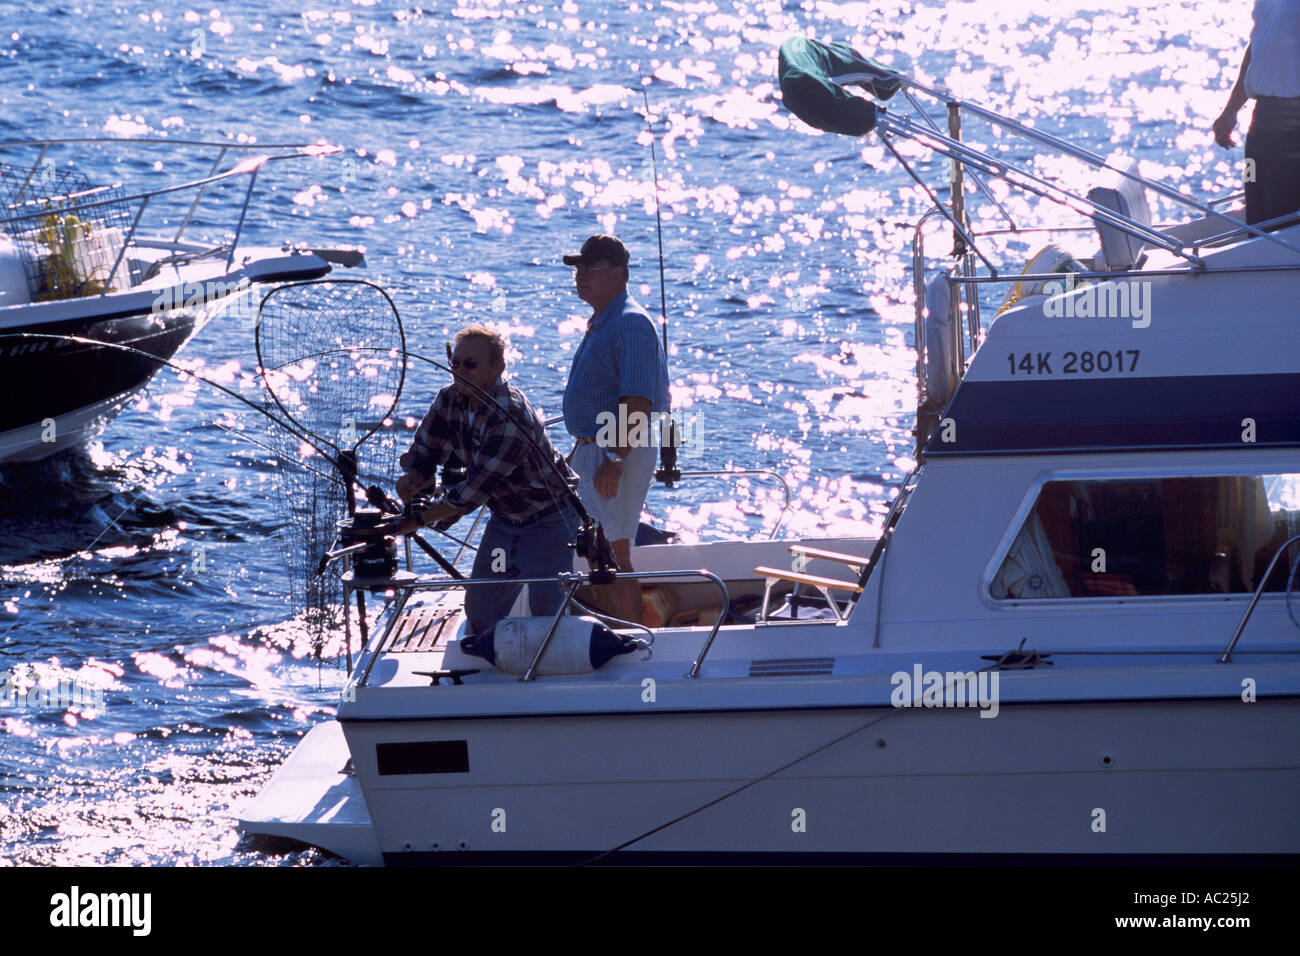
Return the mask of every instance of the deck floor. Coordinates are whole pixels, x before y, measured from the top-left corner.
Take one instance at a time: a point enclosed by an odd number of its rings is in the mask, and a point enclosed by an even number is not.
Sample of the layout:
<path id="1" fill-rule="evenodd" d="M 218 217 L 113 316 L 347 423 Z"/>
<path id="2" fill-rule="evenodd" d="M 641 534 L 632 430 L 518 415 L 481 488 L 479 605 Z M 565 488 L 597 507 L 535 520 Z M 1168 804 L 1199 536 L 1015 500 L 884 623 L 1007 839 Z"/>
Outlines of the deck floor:
<path id="1" fill-rule="evenodd" d="M 409 653 L 428 652 L 434 650 L 440 641 L 455 634 L 464 615 L 460 607 L 422 606 L 404 608 L 394 624 L 390 639 L 384 649 L 384 653 Z"/>

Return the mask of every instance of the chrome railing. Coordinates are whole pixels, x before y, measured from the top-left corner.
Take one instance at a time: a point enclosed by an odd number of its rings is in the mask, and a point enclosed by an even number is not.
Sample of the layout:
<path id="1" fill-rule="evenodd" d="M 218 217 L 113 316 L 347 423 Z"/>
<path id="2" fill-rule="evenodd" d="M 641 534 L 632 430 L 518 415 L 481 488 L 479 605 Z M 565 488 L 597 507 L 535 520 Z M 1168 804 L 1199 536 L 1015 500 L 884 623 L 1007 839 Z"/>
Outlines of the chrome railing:
<path id="1" fill-rule="evenodd" d="M 972 256 L 968 254 L 960 259 L 958 273 L 947 279 L 959 304 L 957 321 L 951 324 L 953 366 L 949 370 L 959 383 L 982 338 L 979 288 L 1026 282 L 1062 281 L 1063 273 L 976 273 Z M 927 260 L 925 249 L 925 228 L 932 218 L 947 211 L 933 207 L 919 218 L 914 229 L 911 253 L 914 300 L 914 329 L 918 399 L 918 410 L 929 400 L 926 371 L 929 360 L 925 331 Z M 1069 274 L 1076 281 L 1112 281 L 1116 279 L 1166 277 L 1189 275 L 1247 273 L 1300 271 L 1300 260 L 1272 264 L 1217 267 L 1212 270 L 1199 270 L 1193 262 L 1180 268 L 1108 270 L 1087 268 Z M 970 237 L 1017 237 L 1028 234 L 1088 233 L 1095 231 L 1095 225 L 983 230 L 969 229 Z M 1197 249 L 1258 231 L 1232 220 L 1238 227 L 1230 232 L 1199 239 L 1190 245 Z M 1277 223 L 1300 221 L 1300 213 L 1290 213 L 1270 222 Z M 918 440 L 918 452 L 925 442 Z"/>
<path id="2" fill-rule="evenodd" d="M 736 470 L 716 470 L 684 471 L 677 477 L 684 478 L 701 478 L 710 477 L 732 479 L 739 477 L 762 476 L 774 478 L 781 485 L 784 496 L 784 502 L 775 524 L 767 540 L 775 540 L 790 507 L 792 499 L 792 494 L 788 483 L 785 478 L 778 473 L 764 469 L 738 469 Z"/>
<path id="3" fill-rule="evenodd" d="M 345 574 L 345 591 L 382 590 L 392 593 L 392 604 L 385 627 L 374 640 L 369 661 L 355 686 L 359 688 L 365 686 L 374 665 L 382 655 L 386 644 L 412 594 L 418 591 L 443 591 L 487 585 L 502 585 L 502 578 L 473 579 L 435 578 L 408 580 L 349 582 Z M 564 591 L 564 599 L 530 665 L 520 680 L 526 682 L 534 680 L 536 670 L 578 589 L 592 584 L 590 573 L 562 572 L 554 577 L 510 578 L 508 584 L 558 584 Z M 725 581 L 704 568 L 646 572 L 635 571 L 627 573 L 638 580 L 701 577 L 713 582 L 720 591 L 721 599 L 718 615 L 687 676 L 694 678 L 699 676 L 699 669 L 728 613 L 730 605 L 729 593 Z M 345 595 L 344 607 L 345 621 L 349 614 L 349 605 Z"/>
<path id="4" fill-rule="evenodd" d="M 1222 656 L 1218 659 L 1220 663 L 1230 663 L 1231 655 L 1253 612 L 1276 565 L 1288 548 L 1293 544 L 1300 541 L 1300 533 L 1289 538 L 1279 546 L 1262 577 L 1231 639 Z"/>
<path id="5" fill-rule="evenodd" d="M 913 282 L 915 291 L 918 409 L 926 404 L 926 362 L 923 314 L 926 277 L 922 232 L 932 215 L 942 215 L 954 232 L 954 254 L 960 258 L 959 275 L 949 281 L 962 284 L 965 308 L 959 308 L 959 322 L 953 325 L 955 375 L 960 380 L 968 356 L 959 323 L 966 322 L 971 357 L 978 348 L 980 336 L 979 299 L 977 292 L 980 283 L 1047 280 L 1058 277 L 1019 274 L 1004 277 L 975 241 L 977 236 L 1054 230 L 1020 229 L 1008 211 L 988 187 L 984 177 L 1000 179 L 1017 188 L 1091 217 L 1090 229 L 1107 226 L 1186 261 L 1187 270 L 1151 272 L 1091 270 L 1076 277 L 1109 280 L 1126 276 L 1206 272 L 1207 264 L 1200 254 L 1203 247 L 1249 235 L 1298 254 L 1300 247 L 1269 230 L 1292 222 L 1294 214 L 1264 223 L 1246 224 L 1217 208 L 1237 198 L 1237 194 L 1202 202 L 1171 186 L 1141 175 L 1136 170 L 939 89 L 900 74 L 903 107 L 877 105 L 875 130 L 880 140 L 933 205 L 917 224 L 912 246 Z M 1192 241 L 1179 237 L 1177 227 L 1144 223 L 1031 171 L 1028 163 L 963 142 L 961 130 L 963 112 L 1033 144 L 1053 150 L 1095 169 L 1123 177 L 1164 198 L 1224 225 L 1224 232 Z M 946 204 L 894 145 L 894 138 L 910 139 L 953 162 L 949 199 Z M 976 232 L 966 217 L 962 173 L 963 168 L 1011 228 L 994 232 Z M 936 99 L 948 112 L 948 128 L 945 133 L 916 96 L 917 92 Z M 1300 260 L 1286 265 L 1227 267 L 1214 272 L 1300 270 Z M 837 78 L 846 85 L 858 81 L 856 73 Z M 983 263 L 988 275 L 977 275 L 974 256 Z M 905 114 L 909 105 L 919 121 Z"/>
<path id="6" fill-rule="evenodd" d="M 248 177 L 248 186 L 243 198 L 232 238 L 216 250 L 228 249 L 226 268 L 231 268 L 259 171 L 267 163 L 286 160 L 319 157 L 340 153 L 343 147 L 327 144 L 270 144 L 215 142 L 151 138 L 131 139 L 98 137 L 42 140 L 0 140 L 0 152 L 24 148 L 40 150 L 18 189 L 8 197 L 9 210 L 0 212 L 0 228 L 48 217 L 53 209 L 62 216 L 116 205 L 134 209 L 134 216 L 99 295 L 107 295 L 135 238 L 141 221 L 150 201 L 162 196 L 194 190 L 195 196 L 172 241 L 179 244 L 209 186 L 241 177 Z M 207 176 L 178 184 L 107 199 L 93 198 L 103 187 L 84 193 L 86 200 L 74 195 L 63 197 L 56 207 L 46 206 L 31 212 L 20 212 L 35 182 L 42 177 L 52 178 L 54 166 L 47 157 L 52 147 L 75 146 L 86 147 L 106 144 L 137 147 L 192 147 L 218 150 Z M 216 171 L 230 150 L 254 153 L 223 172 Z"/>
<path id="7" fill-rule="evenodd" d="M 1146 225 L 1054 183 L 1007 158 L 971 146 L 939 130 L 914 97 L 907 97 L 925 123 L 918 123 L 904 115 L 879 107 L 876 126 L 882 142 L 897 156 L 890 140 L 893 135 L 911 139 L 938 153 L 963 164 L 970 170 L 1003 180 L 1020 189 L 1078 211 L 1085 211 L 1093 218 L 1156 247 L 1162 248 L 1200 268 L 1203 260 L 1176 237 L 1158 227 Z M 1261 224 L 1248 225 L 1214 208 L 1214 203 L 1202 202 L 1171 186 L 1114 163 L 1100 155 L 957 96 L 944 89 L 931 87 L 903 74 L 903 90 L 916 90 L 937 100 L 950 110 L 972 116 L 1042 147 L 1046 147 L 1095 169 L 1122 176 L 1177 204 L 1224 222 L 1226 226 L 1300 254 L 1300 247 L 1267 231 Z M 916 178 L 905 162 L 906 171 Z"/>

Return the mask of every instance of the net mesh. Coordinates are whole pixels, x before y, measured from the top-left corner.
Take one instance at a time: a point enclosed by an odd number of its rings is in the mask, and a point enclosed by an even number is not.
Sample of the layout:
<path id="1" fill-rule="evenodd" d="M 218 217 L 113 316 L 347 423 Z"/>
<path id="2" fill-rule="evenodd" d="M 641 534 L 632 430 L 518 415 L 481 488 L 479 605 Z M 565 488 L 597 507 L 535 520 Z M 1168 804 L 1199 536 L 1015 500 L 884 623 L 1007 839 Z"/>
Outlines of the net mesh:
<path id="1" fill-rule="evenodd" d="M 356 281 L 322 281 L 278 287 L 263 298 L 257 325 L 257 352 L 264 385 L 264 406 L 271 415 L 288 421 L 298 433 L 269 422 L 268 444 L 276 451 L 275 491 L 295 612 L 301 614 L 319 650 L 327 632 L 340 624 L 342 609 L 341 563 L 335 562 L 318 576 L 319 563 L 336 539 L 336 522 L 348 514 L 347 489 L 334 461 L 342 450 L 356 452 L 360 483 L 389 483 L 397 468 L 398 438 L 390 417 L 397 404 L 404 379 L 404 337 L 398 312 L 379 287 Z"/>
<path id="2" fill-rule="evenodd" d="M 83 174 L 49 164 L 34 168 L 0 166 L 0 221 L 21 258 L 32 301 L 46 301 L 86 296 L 126 289 L 140 281 L 140 267 L 122 252 L 132 221 L 131 209 L 120 186 L 93 187 Z"/>

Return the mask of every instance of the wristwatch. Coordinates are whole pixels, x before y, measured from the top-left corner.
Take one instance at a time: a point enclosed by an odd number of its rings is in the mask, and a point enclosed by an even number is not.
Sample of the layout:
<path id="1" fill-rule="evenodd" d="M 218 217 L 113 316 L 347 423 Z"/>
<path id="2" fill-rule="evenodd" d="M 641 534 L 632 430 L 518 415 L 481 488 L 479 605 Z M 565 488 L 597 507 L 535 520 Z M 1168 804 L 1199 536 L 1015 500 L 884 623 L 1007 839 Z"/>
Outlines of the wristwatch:
<path id="1" fill-rule="evenodd" d="M 612 463 L 623 464 L 624 462 L 623 458 L 618 455 L 614 450 L 606 449 L 604 453 L 606 460 Z"/>

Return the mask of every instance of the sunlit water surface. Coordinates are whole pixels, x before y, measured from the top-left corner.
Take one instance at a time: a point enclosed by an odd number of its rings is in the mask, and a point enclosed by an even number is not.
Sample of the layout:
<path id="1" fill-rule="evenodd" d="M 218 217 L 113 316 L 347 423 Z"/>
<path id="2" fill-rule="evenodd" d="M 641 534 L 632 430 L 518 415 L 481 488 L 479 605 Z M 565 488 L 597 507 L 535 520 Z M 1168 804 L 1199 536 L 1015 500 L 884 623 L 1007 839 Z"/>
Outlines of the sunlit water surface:
<path id="1" fill-rule="evenodd" d="M 413 348 L 437 356 L 452 332 L 472 320 L 508 329 L 512 378 L 548 416 L 558 413 L 564 378 L 586 316 L 557 257 L 592 232 L 617 232 L 633 249 L 633 294 L 657 312 L 659 297 L 651 136 L 657 148 L 674 404 L 699 419 L 704 453 L 685 466 L 769 468 L 790 478 L 796 503 L 785 524 L 792 533 L 871 534 L 887 508 L 891 487 L 910 467 L 915 390 L 909 243 L 925 199 L 877 142 L 813 134 L 783 111 L 775 94 L 776 46 L 792 33 L 846 41 L 886 62 L 1103 153 L 1122 147 L 1152 173 L 1209 198 L 1232 191 L 1241 154 L 1212 147 L 1208 130 L 1231 82 L 1250 20 L 1248 2 L 1126 4 L 721 2 L 380 4 L 361 2 L 329 9 L 244 0 L 193 8 L 131 2 L 0 6 L 0 137 L 147 136 L 338 142 L 344 157 L 265 171 L 245 231 L 257 242 L 364 245 L 368 278 L 390 290 Z M 0 473 L 0 666 L 26 685 L 71 681 L 102 692 L 103 705 L 0 710 L 0 860 L 25 864 L 328 863 L 317 851 L 262 850 L 238 838 L 234 817 L 309 727 L 331 715 L 343 674 L 331 646 L 320 662 L 286 613 L 282 550 L 266 452 L 236 433 L 257 434 L 252 412 L 215 390 L 165 372 L 95 447 Z M 763 534 L 778 517 L 780 494 L 770 483 L 700 481 L 649 496 L 657 521 L 695 538 Z M 183 355 L 195 368 L 257 400 L 252 331 L 234 319 L 213 322 Z M 142 187 L 204 173 L 205 168 L 121 148 L 69 157 L 96 181 Z M 441 382 L 426 366 L 412 369 L 398 417 L 415 422 Z M 190 230 L 217 240 L 234 225 L 235 193 L 205 203 Z M 998 193 L 1021 224 L 1079 223 L 1075 216 Z M 1018 270 L 1032 243 L 1001 249 Z M 908 148 L 936 183 L 944 167 Z M 988 129 L 968 123 L 970 139 L 989 143 Z"/>

